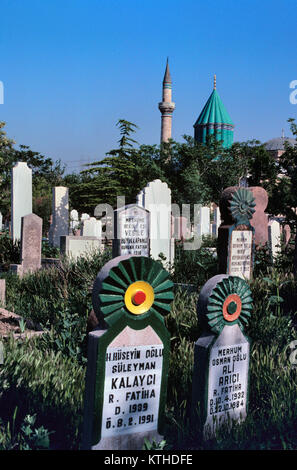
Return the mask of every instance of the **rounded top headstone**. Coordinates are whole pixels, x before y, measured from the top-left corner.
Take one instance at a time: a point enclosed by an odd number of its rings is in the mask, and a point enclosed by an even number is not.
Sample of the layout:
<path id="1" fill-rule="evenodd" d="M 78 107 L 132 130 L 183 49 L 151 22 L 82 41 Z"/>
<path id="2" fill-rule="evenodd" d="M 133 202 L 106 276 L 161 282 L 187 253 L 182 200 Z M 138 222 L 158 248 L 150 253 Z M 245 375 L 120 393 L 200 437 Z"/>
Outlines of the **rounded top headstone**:
<path id="1" fill-rule="evenodd" d="M 229 276 L 224 274 L 212 277 L 203 287 L 198 298 L 197 309 L 197 313 L 201 319 L 204 327 L 211 329 L 214 333 L 219 334 L 226 325 L 231 325 L 238 323 L 240 328 L 243 330 L 251 314 L 252 306 L 252 301 L 251 292 L 248 284 L 242 279 L 236 276 Z"/>
<path id="2" fill-rule="evenodd" d="M 92 297 L 93 307 L 100 324 L 104 323 L 104 318 L 114 314 L 127 314 L 135 318 L 153 312 L 163 316 L 170 312 L 170 304 L 174 297 L 172 290 L 173 284 L 169 277 L 169 273 L 163 268 L 161 264 L 148 257 L 127 255 L 117 257 L 106 263 L 98 274 L 94 283 Z"/>
<path id="3" fill-rule="evenodd" d="M 226 225 L 230 224 L 249 224 L 249 220 L 252 219 L 255 209 L 256 204 L 254 196 L 252 191 L 248 188 L 234 186 L 225 189 L 222 194 L 220 202 L 220 207 L 221 217 Z"/>

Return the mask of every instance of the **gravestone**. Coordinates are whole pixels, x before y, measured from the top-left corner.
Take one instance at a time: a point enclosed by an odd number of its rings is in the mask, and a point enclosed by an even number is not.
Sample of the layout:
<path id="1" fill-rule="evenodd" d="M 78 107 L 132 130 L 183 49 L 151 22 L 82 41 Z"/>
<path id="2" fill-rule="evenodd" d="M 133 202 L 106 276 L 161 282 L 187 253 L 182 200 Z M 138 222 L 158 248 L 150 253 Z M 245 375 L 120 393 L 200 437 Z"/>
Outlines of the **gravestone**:
<path id="1" fill-rule="evenodd" d="M 28 167 L 26 162 L 19 162 L 12 168 L 11 195 L 11 232 L 13 241 L 20 240 L 21 236 L 21 221 L 22 217 L 32 213 L 32 170 Z"/>
<path id="2" fill-rule="evenodd" d="M 173 296 L 172 289 L 173 285 L 169 278 L 169 274 L 155 261 L 149 258 L 128 255 L 115 258 L 107 263 L 98 274 L 93 286 L 93 306 L 99 322 L 98 329 L 89 334 L 87 374 L 86 379 L 84 419 L 82 448 L 97 450 L 141 450 L 145 439 L 161 441 L 167 390 L 167 382 L 170 347 L 170 337 L 164 323 L 163 315 L 169 313 Z"/>
<path id="3" fill-rule="evenodd" d="M 68 235 L 69 231 L 69 192 L 67 187 L 53 187 L 52 211 L 53 215 L 52 222 L 49 232 L 49 241 L 51 245 L 56 247 L 60 247 L 60 237 L 63 236 Z"/>
<path id="4" fill-rule="evenodd" d="M 182 241 L 187 240 L 191 238 L 191 231 L 190 231 L 188 218 L 184 216 L 176 216 L 178 217 L 174 217 L 172 229 L 172 237 L 176 240 L 180 240 Z"/>
<path id="5" fill-rule="evenodd" d="M 5 279 L 0 279 L 0 307 L 5 307 L 6 297 L 6 283 Z"/>
<path id="6" fill-rule="evenodd" d="M 252 276 L 254 253 L 254 229 L 249 222 L 254 212 L 255 203 L 252 192 L 248 189 L 244 188 L 240 188 L 235 191 L 230 187 L 231 191 L 224 190 L 220 203 L 222 222 L 218 232 L 218 248 L 217 248 L 219 263 L 219 272 L 250 279 Z"/>
<path id="7" fill-rule="evenodd" d="M 290 241 L 291 237 L 291 229 L 289 225 L 287 224 L 285 224 L 282 228 L 282 232 L 284 239 L 285 245 L 288 245 Z"/>
<path id="8" fill-rule="evenodd" d="M 265 188 L 256 186 L 258 187 L 249 187 L 249 189 L 252 193 L 255 200 L 255 210 L 250 221 L 251 226 L 255 229 L 254 238 L 255 247 L 264 246 L 268 241 L 268 215 L 264 212 L 268 204 L 268 195 Z"/>
<path id="9" fill-rule="evenodd" d="M 274 219 L 274 220 L 269 221 L 268 226 L 268 233 L 269 247 L 272 259 L 273 260 L 280 254 L 281 250 L 281 226 L 279 222 L 279 221 Z"/>
<path id="10" fill-rule="evenodd" d="M 213 232 L 212 232 L 215 237 L 218 237 L 218 231 L 219 227 L 221 224 L 221 218 L 220 211 L 218 206 L 217 205 L 214 209 L 214 225 L 213 223 L 214 228 Z"/>
<path id="11" fill-rule="evenodd" d="M 114 211 L 114 229 L 113 252 L 113 257 L 128 255 L 139 255 L 149 257 L 150 253 L 150 216 L 149 211 L 140 206 L 134 204 L 130 204 Z"/>
<path id="12" fill-rule="evenodd" d="M 102 245 L 101 241 L 98 237 L 86 236 L 75 236 L 77 235 L 69 236 L 64 236 L 66 235 L 60 237 L 60 251 L 62 255 L 67 256 L 75 261 L 78 257 L 83 256 L 87 256 L 91 255 L 95 251 L 102 251 Z"/>
<path id="13" fill-rule="evenodd" d="M 69 235 L 73 235 L 78 229 L 78 228 L 80 224 L 79 220 L 78 211 L 74 209 L 70 211 L 70 231 Z"/>
<path id="14" fill-rule="evenodd" d="M 208 207 L 200 207 L 199 214 L 198 234 L 198 236 L 209 235 L 210 233 L 210 208 Z"/>
<path id="15" fill-rule="evenodd" d="M 150 253 L 153 259 L 158 259 L 161 252 L 166 258 L 163 262 L 164 266 L 171 265 L 174 263 L 174 255 L 175 249 L 174 240 L 171 235 L 171 191 L 167 184 L 158 179 L 148 184 L 137 196 L 137 205 L 141 206 L 150 212 L 151 222 L 150 247 Z"/>
<path id="16" fill-rule="evenodd" d="M 81 218 L 81 222 L 85 222 L 83 221 L 90 219 L 90 215 L 86 213 L 82 213 Z"/>
<path id="17" fill-rule="evenodd" d="M 1 211 L 0 213 L 0 231 L 2 231 L 3 225 L 3 217 Z"/>
<path id="18" fill-rule="evenodd" d="M 248 321 L 252 311 L 252 298 L 248 284 L 239 277 L 223 275 L 216 275 L 205 284 L 200 293 L 197 305 L 197 312 L 203 328 L 203 333 L 195 344 L 192 405 L 192 417 L 195 423 L 197 418 L 196 411 L 200 408 L 204 438 L 208 439 L 214 436 L 219 427 L 225 425 L 230 429 L 234 422 L 242 422 L 246 417 L 248 408 L 250 340 L 244 333 L 244 328 Z"/>
<path id="19" fill-rule="evenodd" d="M 18 265 L 14 264 L 10 265 L 10 270 L 17 273 L 20 277 L 29 272 L 33 273 L 41 268 L 41 259 L 42 237 L 42 219 L 34 214 L 30 214 L 22 217 L 21 232 L 21 263 Z"/>
<path id="20" fill-rule="evenodd" d="M 263 187 L 257 186 L 255 187 L 242 188 L 251 192 L 253 196 L 255 204 L 254 211 L 250 220 L 250 224 L 254 229 L 254 243 L 256 248 L 263 246 L 268 242 L 268 215 L 264 212 L 268 204 L 268 195 L 266 191 Z M 225 189 L 222 194 L 220 205 L 221 210 L 221 202 L 225 203 L 226 200 L 231 199 L 232 195 L 240 188 L 236 186 L 232 186 Z"/>
<path id="21" fill-rule="evenodd" d="M 94 237 L 101 238 L 102 234 L 102 228 L 101 221 L 96 219 L 95 217 L 90 217 L 89 219 L 85 219 L 83 222 L 82 231 L 82 236 L 90 236 Z"/>

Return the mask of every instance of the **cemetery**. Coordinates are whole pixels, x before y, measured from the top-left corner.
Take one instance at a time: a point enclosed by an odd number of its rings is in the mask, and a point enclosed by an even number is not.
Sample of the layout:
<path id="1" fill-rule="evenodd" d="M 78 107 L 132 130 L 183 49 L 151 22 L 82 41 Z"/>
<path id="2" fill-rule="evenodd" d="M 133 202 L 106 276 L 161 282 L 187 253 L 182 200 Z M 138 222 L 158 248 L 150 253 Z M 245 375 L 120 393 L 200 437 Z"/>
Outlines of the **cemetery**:
<path id="1" fill-rule="evenodd" d="M 34 2 L 29 1 L 4 5 L 3 9 L 10 14 L 0 33 L 15 47 L 2 48 L 4 83 L 0 87 L 0 451 L 75 451 L 84 458 L 84 450 L 97 459 L 107 455 L 107 463 L 136 465 L 136 456 L 155 455 L 157 464 L 167 455 L 170 464 L 185 463 L 197 451 L 236 451 L 297 450 L 297 124 L 292 109 L 284 107 L 282 82 L 289 72 L 285 66 L 296 31 L 293 5 L 286 21 L 284 5 L 235 2 L 159 2 L 157 7 L 139 2 Z M 151 112 L 157 65 L 168 53 L 163 80 Z M 273 136 L 273 129 L 284 125 L 281 138 Z M 234 123 L 224 106 L 225 98 L 234 118 Z M 176 82 L 177 107 L 170 69 Z M 191 122 L 191 136 L 184 131 Z M 297 79 L 289 87 L 297 90 Z"/>
<path id="2" fill-rule="evenodd" d="M 32 212 L 34 176 L 28 163 L 18 162 L 11 168 L 11 225 L 3 220 L 0 234 L 1 258 L 0 289 L 1 299 L 0 322 L 1 353 L 0 376 L 0 449 L 162 450 L 243 449 L 295 449 L 297 417 L 296 359 L 297 295 L 295 240 L 295 228 L 284 208 L 283 215 L 277 217 L 267 214 L 268 193 L 262 186 L 232 185 L 224 188 L 216 205 L 194 204 L 194 213 L 179 212 L 169 185 L 159 177 L 149 182 L 139 191 L 135 188 L 134 199 L 117 198 L 115 205 L 93 207 L 95 216 L 71 208 L 73 189 L 60 185 L 52 188 L 51 217 L 45 219 Z"/>

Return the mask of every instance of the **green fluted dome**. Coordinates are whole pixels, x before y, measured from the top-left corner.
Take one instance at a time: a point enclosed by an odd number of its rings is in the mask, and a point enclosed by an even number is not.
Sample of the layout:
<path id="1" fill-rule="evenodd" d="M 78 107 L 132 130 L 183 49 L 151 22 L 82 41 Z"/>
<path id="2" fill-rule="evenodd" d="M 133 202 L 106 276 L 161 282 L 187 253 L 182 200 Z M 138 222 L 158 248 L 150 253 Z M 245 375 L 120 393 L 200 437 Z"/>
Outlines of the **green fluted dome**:
<path id="1" fill-rule="evenodd" d="M 197 142 L 206 143 L 206 139 L 208 135 L 215 134 L 217 139 L 223 141 L 223 146 L 227 148 L 231 146 L 233 142 L 233 133 L 234 125 L 228 113 L 225 108 L 219 95 L 215 89 L 214 89 L 203 109 L 194 125 L 195 133 L 194 137 Z"/>

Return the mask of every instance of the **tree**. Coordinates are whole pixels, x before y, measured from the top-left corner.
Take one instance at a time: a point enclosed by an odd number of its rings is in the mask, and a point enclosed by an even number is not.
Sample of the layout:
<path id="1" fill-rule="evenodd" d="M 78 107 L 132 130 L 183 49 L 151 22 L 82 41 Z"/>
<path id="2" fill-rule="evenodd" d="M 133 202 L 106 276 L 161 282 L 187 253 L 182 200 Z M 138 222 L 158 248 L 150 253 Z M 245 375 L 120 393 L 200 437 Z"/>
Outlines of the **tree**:
<path id="1" fill-rule="evenodd" d="M 96 161 L 88 165 L 88 169 L 81 171 L 81 181 L 72 190 L 70 194 L 71 201 L 77 201 L 76 210 L 82 210 L 93 211 L 97 204 L 102 203 L 107 203 L 113 206 L 115 205 L 117 196 L 124 195 L 127 203 L 135 202 L 135 198 L 140 189 L 150 180 L 158 178 L 162 176 L 160 169 L 154 162 L 152 156 L 155 151 L 155 147 L 145 146 L 140 146 L 138 149 L 133 146 L 138 143 L 130 136 L 138 126 L 126 120 L 121 119 L 116 123 L 120 130 L 119 148 L 109 151 L 104 159 L 100 161 Z"/>
<path id="2" fill-rule="evenodd" d="M 297 184 L 297 126 L 294 119 L 290 118 L 289 120 L 292 134 L 296 137 L 296 142 L 294 146 L 291 145 L 287 142 L 285 142 L 285 151 L 279 158 L 277 164 L 279 176 L 273 188 L 269 205 L 271 212 L 276 215 L 281 214 L 286 216 L 287 222 L 292 226 L 296 226 L 297 222 L 297 194 L 296 190 Z"/>
<path id="3" fill-rule="evenodd" d="M 4 219 L 9 220 L 10 216 L 11 192 L 11 171 L 17 162 L 26 162 L 32 170 L 33 182 L 33 212 L 43 218 L 44 222 L 44 229 L 47 228 L 49 216 L 51 211 L 51 201 L 52 187 L 61 184 L 63 179 L 64 168 L 60 161 L 53 162 L 53 160 L 42 155 L 38 152 L 32 151 L 28 146 L 20 145 L 19 148 L 15 148 L 15 142 L 7 137 L 5 130 L 4 132 L 5 123 L 0 121 L 0 209 L 3 215 Z"/>

